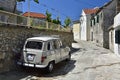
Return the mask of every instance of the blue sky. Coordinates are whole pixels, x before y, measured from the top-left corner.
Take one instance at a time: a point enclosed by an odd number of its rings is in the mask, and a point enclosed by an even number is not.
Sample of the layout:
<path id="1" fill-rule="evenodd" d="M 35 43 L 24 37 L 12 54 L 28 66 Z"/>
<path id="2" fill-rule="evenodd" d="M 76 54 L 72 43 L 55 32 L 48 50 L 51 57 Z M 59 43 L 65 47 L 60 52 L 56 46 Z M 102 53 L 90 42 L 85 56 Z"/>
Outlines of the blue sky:
<path id="1" fill-rule="evenodd" d="M 81 13 L 82 9 L 89 8 L 100 7 L 105 4 L 105 3 L 111 1 L 109 0 L 39 0 L 39 4 L 37 4 L 34 2 L 32 1 L 34 0 L 30 0 L 30 11 L 35 12 L 46 14 L 45 13 L 47 9 L 52 15 L 52 17 L 53 19 L 57 17 L 58 16 L 59 16 L 61 21 L 63 22 L 66 17 L 70 17 L 72 21 L 77 20 L 78 20 Z M 29 11 L 28 10 L 28 0 L 25 1 L 27 2 L 23 2 L 23 9 L 22 7 L 23 12 Z"/>

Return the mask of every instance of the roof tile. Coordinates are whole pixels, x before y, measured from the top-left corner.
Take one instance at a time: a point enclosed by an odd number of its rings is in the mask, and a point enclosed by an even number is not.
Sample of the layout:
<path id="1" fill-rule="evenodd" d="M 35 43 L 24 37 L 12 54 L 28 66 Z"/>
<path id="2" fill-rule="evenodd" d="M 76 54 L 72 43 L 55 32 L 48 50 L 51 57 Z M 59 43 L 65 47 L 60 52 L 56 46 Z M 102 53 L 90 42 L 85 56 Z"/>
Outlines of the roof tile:
<path id="1" fill-rule="evenodd" d="M 96 13 L 99 9 L 100 8 L 96 8 L 94 9 L 86 9 L 82 10 L 86 13 L 84 14 L 91 14 Z"/>
<path id="2" fill-rule="evenodd" d="M 30 17 L 37 18 L 43 18 L 43 19 L 47 17 L 43 14 L 42 13 L 30 12 Z M 29 16 L 29 12 L 26 12 L 22 15 L 28 17 Z"/>

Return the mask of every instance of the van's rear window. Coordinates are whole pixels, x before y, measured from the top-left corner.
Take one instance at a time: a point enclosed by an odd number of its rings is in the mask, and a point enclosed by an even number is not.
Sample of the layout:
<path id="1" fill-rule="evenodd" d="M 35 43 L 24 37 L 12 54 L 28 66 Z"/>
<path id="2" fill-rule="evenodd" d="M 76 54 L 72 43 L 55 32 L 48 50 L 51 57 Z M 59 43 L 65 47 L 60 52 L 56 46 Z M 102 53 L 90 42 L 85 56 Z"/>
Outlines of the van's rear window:
<path id="1" fill-rule="evenodd" d="M 34 49 L 42 49 L 42 42 L 32 41 L 28 41 L 25 47 L 27 48 Z"/>

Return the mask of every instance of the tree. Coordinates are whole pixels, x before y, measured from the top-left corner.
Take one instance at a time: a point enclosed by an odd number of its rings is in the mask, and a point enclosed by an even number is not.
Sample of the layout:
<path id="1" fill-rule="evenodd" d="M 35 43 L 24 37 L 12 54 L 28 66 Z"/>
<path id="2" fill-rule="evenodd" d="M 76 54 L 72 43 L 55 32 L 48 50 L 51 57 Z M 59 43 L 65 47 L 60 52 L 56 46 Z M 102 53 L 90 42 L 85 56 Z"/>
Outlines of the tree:
<path id="1" fill-rule="evenodd" d="M 52 20 L 53 23 L 57 24 L 61 24 L 61 20 L 60 22 L 59 17 L 57 17 L 57 18 Z"/>
<path id="2" fill-rule="evenodd" d="M 71 20 L 68 16 L 64 21 L 65 26 L 64 24 L 64 26 L 67 27 L 71 24 Z"/>
<path id="3" fill-rule="evenodd" d="M 56 19 L 53 19 L 52 22 L 56 24 L 57 24 L 57 23 Z"/>
<path id="4" fill-rule="evenodd" d="M 57 20 L 57 24 L 61 24 L 61 20 L 60 22 L 59 17 L 57 17 L 56 22 Z"/>
<path id="5" fill-rule="evenodd" d="M 17 5 L 17 2 L 22 2 L 27 0 L 15 0 L 15 3 L 13 13 L 15 13 Z M 33 0 L 34 2 L 39 3 L 39 0 Z"/>
<path id="6" fill-rule="evenodd" d="M 53 20 L 51 18 L 52 14 L 47 11 L 49 10 L 46 11 L 47 21 L 50 22 Z"/>

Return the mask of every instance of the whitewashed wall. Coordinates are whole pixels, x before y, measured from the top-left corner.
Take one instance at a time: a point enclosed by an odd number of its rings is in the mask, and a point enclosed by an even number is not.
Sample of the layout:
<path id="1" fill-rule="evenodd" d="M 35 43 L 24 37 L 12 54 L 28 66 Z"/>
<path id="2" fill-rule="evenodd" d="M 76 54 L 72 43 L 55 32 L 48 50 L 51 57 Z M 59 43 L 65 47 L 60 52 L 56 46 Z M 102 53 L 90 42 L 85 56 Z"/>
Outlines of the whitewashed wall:
<path id="1" fill-rule="evenodd" d="M 120 12 L 116 17 L 115 15 L 114 22 L 114 27 L 113 25 L 114 29 L 114 50 L 115 54 L 119 55 L 120 57 L 119 47 L 118 49 L 119 45 L 115 43 L 115 31 L 119 29 L 120 31 Z M 120 35 L 120 34 L 119 33 L 119 35 Z"/>
<path id="2" fill-rule="evenodd" d="M 86 15 L 83 10 L 81 15 L 83 16 L 80 18 L 81 23 L 80 27 L 81 25 L 81 40 L 87 40 L 87 29 L 86 25 L 87 27 L 86 18 L 87 20 Z"/>
<path id="3" fill-rule="evenodd" d="M 91 15 L 89 14 L 85 14 L 85 12 L 83 10 L 81 15 L 83 16 L 80 18 L 81 26 L 80 24 L 81 28 L 81 40 L 89 41 L 90 39 L 90 21 Z"/>
<path id="4" fill-rule="evenodd" d="M 115 28 L 120 25 L 120 12 L 119 14 L 115 16 L 114 21 L 114 28 Z"/>
<path id="5" fill-rule="evenodd" d="M 73 24 L 73 28 L 74 40 L 80 40 L 80 23 L 75 23 L 77 24 Z"/>

